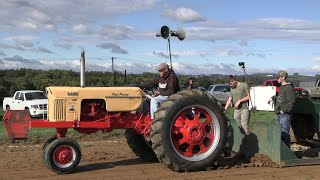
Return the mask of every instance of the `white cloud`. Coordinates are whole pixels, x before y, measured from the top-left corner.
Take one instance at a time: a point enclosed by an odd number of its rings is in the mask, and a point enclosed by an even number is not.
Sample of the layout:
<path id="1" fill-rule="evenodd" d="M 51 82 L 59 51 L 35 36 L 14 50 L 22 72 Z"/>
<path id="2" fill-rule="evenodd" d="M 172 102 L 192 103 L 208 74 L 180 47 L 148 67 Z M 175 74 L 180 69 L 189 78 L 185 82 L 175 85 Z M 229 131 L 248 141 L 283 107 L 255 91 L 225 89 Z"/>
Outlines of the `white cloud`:
<path id="1" fill-rule="evenodd" d="M 159 3 L 159 0 L 124 0 L 120 1 L 108 0 L 97 0 L 93 1 L 89 0 L 65 1 L 66 0 L 44 1 L 40 0 L 24 1 L 3 0 L 1 3 L 1 9 L 0 18 L 1 20 L 0 27 L 8 31 L 15 31 L 24 30 L 35 31 L 41 28 L 52 31 L 54 28 L 54 24 L 62 24 L 68 26 L 70 25 L 91 23 L 101 19 L 106 19 L 121 15 L 128 14 L 136 12 L 149 10 L 155 7 Z"/>
<path id="2" fill-rule="evenodd" d="M 6 56 L 5 52 L 4 51 L 0 49 L 0 56 Z"/>
<path id="3" fill-rule="evenodd" d="M 164 11 L 162 14 L 163 16 L 176 20 L 184 22 L 190 22 L 205 21 L 206 19 L 204 16 L 194 10 L 190 8 L 180 7 L 175 10 L 169 9 L 164 10 Z"/>
<path id="4" fill-rule="evenodd" d="M 37 39 L 33 36 L 26 36 L 20 35 L 22 36 L 11 36 L 3 38 L 5 40 L 20 41 L 31 41 L 35 39 Z"/>
<path id="5" fill-rule="evenodd" d="M 0 69 L 17 69 L 21 68 L 40 69 L 46 70 L 51 69 L 58 69 L 79 71 L 80 67 L 79 60 L 64 61 L 60 61 L 47 59 L 39 60 L 25 59 L 20 56 L 15 56 L 11 57 L 0 59 Z M 201 64 L 191 63 L 177 62 L 173 62 L 173 68 L 175 72 L 179 74 L 194 75 L 200 75 L 221 74 L 226 75 L 230 74 L 237 75 L 242 75 L 244 70 L 240 67 L 233 64 L 221 63 L 211 63 Z M 155 68 L 156 64 L 152 63 L 130 62 L 121 63 L 120 61 L 115 64 L 116 71 L 124 72 L 126 69 L 128 73 L 132 73 L 136 74 L 146 72 L 155 72 Z M 317 65 L 311 68 L 310 67 L 300 68 L 287 68 L 288 72 L 296 72 L 300 74 L 309 75 L 319 74 L 320 66 Z M 86 71 L 111 71 L 111 63 L 102 63 L 96 64 L 86 63 Z M 270 67 L 266 68 L 250 68 L 247 72 L 248 74 L 261 73 L 271 73 L 278 72 L 279 69 Z"/>
<path id="6" fill-rule="evenodd" d="M 128 39 L 130 38 L 129 33 L 133 31 L 134 29 L 133 27 L 125 25 L 121 25 L 117 24 L 118 25 L 105 25 L 101 27 L 98 31 L 98 34 L 102 36 L 105 39 L 113 39 L 117 40 Z"/>
<path id="7" fill-rule="evenodd" d="M 56 25 L 54 24 L 45 24 L 44 27 L 45 30 L 50 31 L 56 31 L 57 29 Z"/>
<path id="8" fill-rule="evenodd" d="M 88 26 L 87 26 L 83 24 L 80 24 L 73 26 L 73 30 L 75 33 L 83 35 L 87 35 L 87 34 L 91 33 L 91 31 Z"/>
<path id="9" fill-rule="evenodd" d="M 7 49 L 12 49 L 21 51 L 25 51 L 26 49 L 26 48 L 18 44 L 6 44 L 0 43 L 0 48 Z"/>
<path id="10" fill-rule="evenodd" d="M 99 47 L 103 49 L 111 49 L 112 54 L 113 53 L 120 54 L 128 54 L 128 50 L 127 52 L 126 50 L 121 48 L 120 46 L 113 43 L 103 43 L 96 46 Z"/>
<path id="11" fill-rule="evenodd" d="M 34 31 L 33 32 L 37 31 L 38 27 L 35 23 L 29 22 L 24 22 L 21 24 L 23 29 L 30 31 Z"/>
<path id="12" fill-rule="evenodd" d="M 312 60 L 312 61 L 319 62 L 320 60 L 320 56 L 315 56 L 317 57 L 313 57 Z"/>
<path id="13" fill-rule="evenodd" d="M 48 49 L 44 47 L 40 46 L 38 49 L 39 51 L 45 53 L 52 54 L 53 52 Z"/>
<path id="14" fill-rule="evenodd" d="M 284 18 L 266 18 L 264 19 L 256 19 L 248 21 L 232 22 L 222 22 L 212 21 L 208 22 L 200 23 L 198 27 L 187 27 L 186 32 L 188 39 L 205 40 L 227 40 L 246 41 L 259 39 L 270 40 L 286 40 L 306 42 L 320 42 L 320 24 L 308 21 L 296 19 Z"/>

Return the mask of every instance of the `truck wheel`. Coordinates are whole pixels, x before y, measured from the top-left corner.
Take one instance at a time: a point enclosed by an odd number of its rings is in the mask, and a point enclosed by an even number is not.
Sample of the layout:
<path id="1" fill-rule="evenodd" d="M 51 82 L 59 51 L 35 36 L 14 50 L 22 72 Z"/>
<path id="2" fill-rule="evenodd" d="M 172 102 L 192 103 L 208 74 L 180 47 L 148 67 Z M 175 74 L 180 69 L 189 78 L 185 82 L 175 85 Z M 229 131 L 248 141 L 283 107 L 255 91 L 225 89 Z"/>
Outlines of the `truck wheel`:
<path id="1" fill-rule="evenodd" d="M 294 133 L 295 137 L 298 142 L 307 140 L 308 139 L 313 139 L 314 135 L 316 132 L 315 123 L 312 115 L 302 114 L 293 114 L 292 119 L 291 126 Z"/>
<path id="2" fill-rule="evenodd" d="M 6 107 L 6 110 L 10 110 L 10 106 L 8 104 Z"/>
<path id="3" fill-rule="evenodd" d="M 59 174 L 64 174 L 69 173 L 76 168 L 79 163 L 81 159 L 81 150 L 79 144 L 75 141 L 69 138 L 64 137 L 53 140 L 51 143 L 48 144 L 44 150 L 43 157 L 47 167 L 51 170 Z"/>
<path id="4" fill-rule="evenodd" d="M 214 165 L 218 158 L 224 156 L 225 152 L 229 150 L 227 140 L 231 135 L 229 126 L 230 124 L 222 109 L 218 104 L 217 100 L 210 94 L 197 90 L 190 91 L 181 91 L 171 96 L 161 104 L 155 115 L 155 119 L 151 125 L 151 139 L 153 144 L 152 148 L 153 148 L 159 160 L 169 168 L 175 171 L 191 171 L 204 170 Z M 188 115 L 192 111 L 193 116 Z"/>
<path id="5" fill-rule="evenodd" d="M 132 151 L 143 160 L 152 162 L 157 161 L 157 158 L 152 148 L 151 141 L 147 141 L 143 135 L 139 134 L 138 134 L 132 129 L 127 129 L 125 132 L 125 136 L 127 140 L 127 142 Z"/>

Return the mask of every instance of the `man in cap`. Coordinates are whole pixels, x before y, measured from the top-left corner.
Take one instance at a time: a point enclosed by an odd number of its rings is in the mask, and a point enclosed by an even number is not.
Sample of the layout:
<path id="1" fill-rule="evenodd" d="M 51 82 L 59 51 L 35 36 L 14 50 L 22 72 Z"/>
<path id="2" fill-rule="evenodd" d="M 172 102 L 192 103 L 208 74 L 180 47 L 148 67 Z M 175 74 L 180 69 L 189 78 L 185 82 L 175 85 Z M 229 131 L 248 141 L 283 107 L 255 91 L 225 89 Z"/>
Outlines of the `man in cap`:
<path id="1" fill-rule="evenodd" d="M 155 91 L 153 95 L 147 97 L 151 100 L 150 103 L 150 112 L 151 118 L 153 121 L 154 117 L 154 113 L 158 110 L 157 109 L 158 104 L 164 101 L 171 95 L 175 93 L 180 90 L 179 83 L 179 81 L 175 73 L 172 69 L 170 69 L 168 64 L 164 63 L 160 63 L 156 68 L 156 69 L 159 73 L 159 74 L 156 78 L 141 86 L 141 88 L 158 88 L 158 91 Z"/>
<path id="2" fill-rule="evenodd" d="M 249 129 L 249 117 L 250 115 L 248 107 L 248 103 L 250 98 L 249 89 L 248 85 L 246 83 L 238 81 L 235 76 L 231 75 L 230 75 L 228 79 L 231 88 L 230 91 L 230 96 L 229 96 L 225 106 L 225 111 L 227 111 L 231 104 L 232 101 L 234 105 L 234 119 L 236 120 L 237 124 L 241 131 L 243 130 L 246 135 L 248 135 L 251 133 Z"/>
<path id="3" fill-rule="evenodd" d="M 292 117 L 292 109 L 295 102 L 295 97 L 294 88 L 292 84 L 287 82 L 288 73 L 286 71 L 282 70 L 278 72 L 278 76 L 277 78 L 279 83 L 281 84 L 280 91 L 277 96 L 272 96 L 268 103 L 275 102 L 275 112 L 277 115 L 277 122 L 281 125 L 282 129 L 281 139 L 289 148 L 291 142 L 290 137 L 290 125 Z"/>

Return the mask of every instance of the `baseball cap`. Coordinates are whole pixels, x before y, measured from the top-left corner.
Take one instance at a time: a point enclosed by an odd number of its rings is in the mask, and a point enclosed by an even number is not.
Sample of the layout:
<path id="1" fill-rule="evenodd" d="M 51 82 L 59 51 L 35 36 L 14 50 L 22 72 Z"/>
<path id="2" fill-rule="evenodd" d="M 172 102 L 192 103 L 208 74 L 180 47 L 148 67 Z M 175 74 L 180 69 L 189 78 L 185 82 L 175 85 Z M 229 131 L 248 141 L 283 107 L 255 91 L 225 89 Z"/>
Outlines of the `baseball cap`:
<path id="1" fill-rule="evenodd" d="M 161 70 L 165 68 L 169 68 L 169 65 L 166 63 L 162 63 L 160 64 L 159 64 L 156 68 L 157 71 Z"/>
<path id="2" fill-rule="evenodd" d="M 288 73 L 284 70 L 280 70 L 278 73 L 278 77 L 285 77 L 285 79 L 288 75 Z"/>

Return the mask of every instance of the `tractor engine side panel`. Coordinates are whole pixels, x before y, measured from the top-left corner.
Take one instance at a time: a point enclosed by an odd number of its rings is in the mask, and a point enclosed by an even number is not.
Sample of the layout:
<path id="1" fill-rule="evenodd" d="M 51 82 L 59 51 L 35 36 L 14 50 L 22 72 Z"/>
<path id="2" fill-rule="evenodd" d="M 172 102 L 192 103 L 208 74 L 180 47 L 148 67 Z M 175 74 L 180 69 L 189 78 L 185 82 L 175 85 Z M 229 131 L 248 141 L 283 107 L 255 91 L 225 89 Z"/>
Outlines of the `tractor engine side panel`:
<path id="1" fill-rule="evenodd" d="M 146 96 L 143 91 L 136 87 L 83 87 L 85 88 L 77 87 L 47 87 L 48 99 L 48 121 L 72 121 L 77 120 L 92 121 L 101 119 L 105 115 L 109 112 L 125 112 L 135 110 L 139 108 L 143 102 L 145 100 Z"/>

